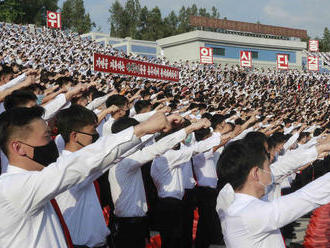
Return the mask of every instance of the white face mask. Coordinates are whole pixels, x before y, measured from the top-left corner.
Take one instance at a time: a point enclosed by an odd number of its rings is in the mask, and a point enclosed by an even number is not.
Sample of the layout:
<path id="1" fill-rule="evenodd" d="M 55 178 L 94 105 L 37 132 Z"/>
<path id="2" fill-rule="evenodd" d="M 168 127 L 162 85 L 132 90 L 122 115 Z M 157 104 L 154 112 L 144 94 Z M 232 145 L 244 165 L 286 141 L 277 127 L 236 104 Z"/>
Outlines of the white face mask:
<path id="1" fill-rule="evenodd" d="M 271 183 L 267 185 L 266 185 L 261 182 L 257 182 L 260 184 L 264 186 L 264 191 L 266 196 L 267 195 L 272 191 L 275 186 L 275 179 L 273 173 L 270 172 L 263 169 L 260 169 L 267 173 L 271 175 Z"/>

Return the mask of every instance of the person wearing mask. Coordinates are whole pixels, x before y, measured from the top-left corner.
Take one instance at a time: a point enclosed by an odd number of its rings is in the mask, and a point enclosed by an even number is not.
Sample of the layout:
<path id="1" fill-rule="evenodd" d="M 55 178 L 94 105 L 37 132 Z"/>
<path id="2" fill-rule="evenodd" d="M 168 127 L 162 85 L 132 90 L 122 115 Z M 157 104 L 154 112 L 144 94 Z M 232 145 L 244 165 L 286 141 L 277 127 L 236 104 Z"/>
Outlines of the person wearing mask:
<path id="1" fill-rule="evenodd" d="M 101 207 L 94 186 L 93 181 L 102 175 L 102 170 L 99 174 L 95 173 L 84 180 L 83 182 L 56 196 L 56 199 L 60 208 L 71 235 L 72 241 L 74 245 L 88 247 L 105 247 L 107 237 L 110 233 L 106 225 Z M 99 135 L 96 130 L 98 121 L 95 113 L 80 105 L 72 105 L 70 108 L 62 110 L 56 115 L 56 123 L 59 133 L 63 137 L 65 144 L 65 149 L 61 152 L 60 156 L 69 155 L 93 143 L 98 139 Z"/>
<path id="2" fill-rule="evenodd" d="M 140 138 L 144 135 L 162 131 L 170 130 L 171 127 L 164 115 L 160 114 L 152 117 L 147 121 L 114 135 L 103 137 L 94 143 L 68 155 L 64 155 L 57 159 L 58 153 L 55 143 L 51 139 L 47 124 L 42 118 L 44 113 L 42 108 L 37 106 L 30 108 L 14 108 L 5 112 L 0 115 L 0 147 L 9 159 L 8 171 L 0 175 L 0 218 L 2 224 L 0 228 L 0 247 L 12 248 L 21 247 L 31 248 L 40 247 L 73 247 L 71 237 L 64 220 L 54 198 L 72 187 L 85 181 L 88 177 L 101 172 L 110 166 L 115 159 L 121 159 L 123 154 L 134 146 L 140 143 Z"/>
<path id="3" fill-rule="evenodd" d="M 265 146 L 257 142 L 252 146 L 245 140 L 239 140 L 229 144 L 224 150 L 220 157 L 217 165 L 218 177 L 225 185 L 221 190 L 217 199 L 217 211 L 220 218 L 226 247 L 230 248 L 243 247 L 252 248 L 256 247 L 273 248 L 286 247 L 279 229 L 318 207 L 330 202 L 330 173 L 328 173 L 294 193 L 269 201 L 261 199 L 271 191 L 274 183 L 274 177 L 270 165 L 269 156 L 266 151 Z M 330 151 L 330 136 L 325 140 L 316 146 L 317 151 L 319 155 Z"/>

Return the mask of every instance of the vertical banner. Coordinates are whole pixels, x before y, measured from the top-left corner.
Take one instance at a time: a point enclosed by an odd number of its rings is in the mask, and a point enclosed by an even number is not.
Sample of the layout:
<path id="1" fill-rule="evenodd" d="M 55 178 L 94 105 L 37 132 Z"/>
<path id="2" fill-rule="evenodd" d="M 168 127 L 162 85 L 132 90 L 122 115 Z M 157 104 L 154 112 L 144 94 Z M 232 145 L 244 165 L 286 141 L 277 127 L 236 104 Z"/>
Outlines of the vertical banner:
<path id="1" fill-rule="evenodd" d="M 213 48 L 204 47 L 200 47 L 200 63 L 203 64 L 213 64 Z"/>
<path id="2" fill-rule="evenodd" d="M 309 40 L 309 51 L 312 52 L 318 52 L 319 50 L 319 41 L 317 40 Z"/>
<path id="3" fill-rule="evenodd" d="M 250 67 L 251 69 L 252 65 L 252 53 L 249 51 L 240 51 L 240 65 L 243 67 Z"/>
<path id="4" fill-rule="evenodd" d="M 280 70 L 288 70 L 289 68 L 289 62 L 288 55 L 286 54 L 277 54 L 277 69 Z"/>
<path id="5" fill-rule="evenodd" d="M 319 71 L 319 57 L 315 56 L 308 56 L 308 70 L 311 71 Z"/>
<path id="6" fill-rule="evenodd" d="M 55 12 L 47 11 L 47 27 L 52 28 L 56 28 L 61 29 L 61 13 L 57 12 Z"/>

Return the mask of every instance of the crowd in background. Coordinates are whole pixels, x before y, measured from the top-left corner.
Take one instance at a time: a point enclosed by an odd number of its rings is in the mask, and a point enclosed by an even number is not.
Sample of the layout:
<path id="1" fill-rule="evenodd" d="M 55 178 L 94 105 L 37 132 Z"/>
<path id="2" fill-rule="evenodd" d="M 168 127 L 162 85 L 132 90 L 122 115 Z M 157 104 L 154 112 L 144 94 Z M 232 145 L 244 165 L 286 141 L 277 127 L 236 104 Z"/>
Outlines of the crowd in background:
<path id="1" fill-rule="evenodd" d="M 82 139 L 76 142 L 82 148 L 101 137 L 118 133 L 131 126 L 135 126 L 146 121 L 154 115 L 176 118 L 181 126 L 166 134 L 144 136 L 142 153 L 125 155 L 135 163 L 124 159 L 112 166 L 108 172 L 98 174 L 87 181 L 91 186 L 94 180 L 98 183 L 100 205 L 106 220 L 98 219 L 95 225 L 100 225 L 100 237 L 92 236 L 93 243 L 83 239 L 89 235 L 79 232 L 74 211 L 70 211 L 75 205 L 62 207 L 78 193 L 73 191 L 57 199 L 69 228 L 74 244 L 80 247 L 98 247 L 115 244 L 119 247 L 133 247 L 130 242 L 135 242 L 135 247 L 145 247 L 143 238 L 148 236 L 148 229 L 160 231 L 163 247 L 192 247 L 192 230 L 193 212 L 197 207 L 200 216 L 195 243 L 195 247 L 206 247 L 223 242 L 216 204 L 217 195 L 226 183 L 235 184 L 235 179 L 221 175 L 221 167 L 218 161 L 224 149 L 232 143 L 257 133 L 263 133 L 266 137 L 270 163 L 275 163 L 287 158 L 288 154 L 315 146 L 330 130 L 330 75 L 295 70 L 279 71 L 272 69 L 255 69 L 247 70 L 238 66 L 210 65 L 180 61 L 171 64 L 166 58 L 148 58 L 125 53 L 67 32 L 45 29 L 38 34 L 18 26 L 0 25 L 0 112 L 7 112 L 19 107 L 30 107 L 43 106 L 43 119 L 47 122 L 60 154 L 64 154 L 72 142 L 72 131 L 84 134 L 83 128 L 92 124 L 98 132 L 87 132 L 91 140 Z M 94 52 L 176 67 L 180 69 L 180 82 L 174 82 L 95 72 L 92 68 Z M 300 188 L 329 171 L 329 156 L 326 151 L 298 162 L 297 153 L 293 156 L 297 160 L 295 166 L 288 168 L 276 179 L 277 186 L 269 197 L 269 201 Z M 6 175 L 8 167 L 6 152 L 1 152 L 1 172 Z M 89 188 L 95 197 L 76 199 L 76 206 L 85 201 L 93 201 L 99 205 L 94 189 Z M 124 219 L 149 216 L 147 225 L 144 220 Z M 106 226 L 109 225 L 113 238 L 104 239 L 110 234 Z M 127 233 L 136 238 L 129 241 Z M 84 127 L 75 124 L 86 122 Z M 185 134 L 179 133 L 182 128 L 186 130 Z M 90 215 L 96 219 L 101 216 Z M 227 230 L 223 230 L 226 238 Z M 75 225 L 75 231 L 70 230 Z"/>

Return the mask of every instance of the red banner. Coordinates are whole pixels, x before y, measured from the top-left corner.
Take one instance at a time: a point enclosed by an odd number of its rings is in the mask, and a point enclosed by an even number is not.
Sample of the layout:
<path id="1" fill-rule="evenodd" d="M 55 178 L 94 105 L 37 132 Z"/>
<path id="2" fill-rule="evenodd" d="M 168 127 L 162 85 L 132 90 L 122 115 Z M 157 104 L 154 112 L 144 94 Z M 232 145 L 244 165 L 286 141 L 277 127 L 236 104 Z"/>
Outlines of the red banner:
<path id="1" fill-rule="evenodd" d="M 200 47 L 200 63 L 203 64 L 213 64 L 213 48 L 204 47 Z"/>
<path id="2" fill-rule="evenodd" d="M 178 82 L 179 80 L 179 74 L 180 70 L 178 68 L 149 63 L 140 61 L 127 59 L 118 57 L 99 54 L 94 53 L 94 62 L 93 67 L 95 71 L 128 75 L 132 76 L 149 78 L 163 80 L 173 81 Z"/>
<path id="3" fill-rule="evenodd" d="M 252 65 L 252 53 L 249 51 L 240 51 L 240 65 L 243 67 L 250 67 L 251 69 Z"/>
<path id="4" fill-rule="evenodd" d="M 288 70 L 289 68 L 289 59 L 287 54 L 277 54 L 277 69 L 280 70 Z"/>
<path id="5" fill-rule="evenodd" d="M 57 28 L 61 29 L 61 13 L 57 12 L 55 12 L 47 11 L 47 27 L 52 28 Z"/>
<path id="6" fill-rule="evenodd" d="M 308 56 L 308 70 L 311 71 L 319 71 L 319 57 L 315 56 Z"/>

